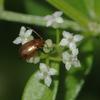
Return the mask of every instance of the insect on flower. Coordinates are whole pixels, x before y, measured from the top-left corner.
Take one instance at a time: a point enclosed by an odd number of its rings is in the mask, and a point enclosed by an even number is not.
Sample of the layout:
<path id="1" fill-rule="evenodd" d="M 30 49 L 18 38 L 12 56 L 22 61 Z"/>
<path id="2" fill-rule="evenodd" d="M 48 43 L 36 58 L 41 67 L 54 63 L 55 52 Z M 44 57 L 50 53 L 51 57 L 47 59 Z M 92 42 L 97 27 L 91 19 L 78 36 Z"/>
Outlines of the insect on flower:
<path id="1" fill-rule="evenodd" d="M 22 45 L 20 49 L 19 48 L 19 52 L 22 58 L 25 59 L 29 59 L 34 56 L 36 52 L 39 48 L 43 47 L 44 43 L 44 41 L 40 35 L 35 31 L 33 29 L 33 32 L 40 38 L 38 39 L 34 39 Z"/>

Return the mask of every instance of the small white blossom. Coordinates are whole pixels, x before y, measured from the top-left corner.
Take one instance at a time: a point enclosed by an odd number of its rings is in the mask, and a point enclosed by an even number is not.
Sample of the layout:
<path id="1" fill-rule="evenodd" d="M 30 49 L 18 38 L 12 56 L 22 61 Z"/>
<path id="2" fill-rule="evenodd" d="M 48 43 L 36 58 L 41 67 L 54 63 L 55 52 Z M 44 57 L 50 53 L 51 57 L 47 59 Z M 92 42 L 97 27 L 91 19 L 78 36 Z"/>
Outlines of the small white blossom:
<path id="1" fill-rule="evenodd" d="M 15 44 L 20 44 L 21 42 L 22 45 L 28 42 L 33 39 L 33 36 L 30 34 L 32 34 L 32 30 L 30 29 L 26 30 L 26 28 L 22 26 L 20 30 L 19 36 L 12 42 Z"/>
<path id="2" fill-rule="evenodd" d="M 43 18 L 47 21 L 46 25 L 47 27 L 51 26 L 55 26 L 53 25 L 58 23 L 59 24 L 64 22 L 63 18 L 60 16 L 64 13 L 60 11 L 57 11 L 51 15 L 48 15 Z"/>
<path id="3" fill-rule="evenodd" d="M 33 63 L 36 64 L 40 62 L 40 57 L 38 56 L 33 56 L 35 57 L 32 57 L 26 61 L 29 63 Z"/>
<path id="4" fill-rule="evenodd" d="M 72 53 L 76 51 L 76 49 L 78 53 L 77 44 L 77 43 L 81 41 L 83 38 L 83 36 L 81 35 L 73 35 L 73 34 L 69 32 L 63 31 L 62 35 L 63 33 L 63 38 L 60 42 L 60 45 L 63 46 L 67 46 L 69 48 L 71 48 L 69 49 L 73 52 Z"/>
<path id="5" fill-rule="evenodd" d="M 40 80 L 44 80 L 45 86 L 46 84 L 49 88 L 52 82 L 52 80 L 51 76 L 56 75 L 57 71 L 53 68 L 49 68 L 46 64 L 42 63 L 40 63 L 40 68 L 39 66 L 40 69 L 41 70 L 36 73 L 36 77 Z"/>
<path id="6" fill-rule="evenodd" d="M 89 28 L 91 32 L 98 33 L 100 33 L 100 24 L 95 22 L 90 22 L 88 25 Z"/>
<path id="7" fill-rule="evenodd" d="M 48 53 L 53 50 L 53 43 L 51 39 L 47 39 L 45 42 L 43 49 L 44 52 L 47 53 Z"/>
<path id="8" fill-rule="evenodd" d="M 77 57 L 78 56 L 76 56 L 72 54 L 70 54 L 66 51 L 62 53 L 62 60 L 65 65 L 66 69 L 68 70 L 72 67 L 70 66 L 80 67 L 81 65 L 80 66 L 80 62 Z"/>

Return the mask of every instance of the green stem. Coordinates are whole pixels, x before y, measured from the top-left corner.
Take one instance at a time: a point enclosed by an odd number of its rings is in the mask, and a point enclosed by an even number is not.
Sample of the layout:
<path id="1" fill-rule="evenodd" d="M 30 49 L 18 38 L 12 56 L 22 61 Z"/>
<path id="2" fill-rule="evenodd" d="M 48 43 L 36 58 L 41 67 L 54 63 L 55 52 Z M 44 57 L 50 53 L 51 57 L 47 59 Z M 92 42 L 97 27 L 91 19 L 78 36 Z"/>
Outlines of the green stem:
<path id="1" fill-rule="evenodd" d="M 0 19 L 3 20 L 15 22 L 22 22 L 20 23 L 30 24 L 35 25 L 33 24 L 41 26 L 46 26 L 46 20 L 45 22 L 44 17 L 38 16 L 29 15 L 25 14 L 18 13 L 9 11 L 0 11 Z M 82 30 L 78 24 L 72 21 L 68 20 L 64 20 L 64 23 L 60 25 L 58 25 L 60 29 L 61 28 L 63 29 L 70 28 L 74 30 L 78 30 L 78 31 Z"/>
<path id="2" fill-rule="evenodd" d="M 55 87 L 53 92 L 55 93 L 52 93 L 56 95 L 53 95 L 53 99 L 51 100 L 55 100 L 56 98 L 57 90 L 58 92 L 59 79 L 57 79 L 53 82 L 55 83 Z M 60 64 L 57 62 L 51 62 L 51 66 L 57 70 L 57 75 L 61 74 L 60 73 Z"/>
<path id="3" fill-rule="evenodd" d="M 60 34 L 59 29 L 56 29 L 56 44 L 59 45 L 60 38 Z"/>
<path id="4" fill-rule="evenodd" d="M 48 56 L 45 60 L 45 62 L 48 66 L 49 64 L 49 62 L 50 60 Z"/>
<path id="5" fill-rule="evenodd" d="M 57 57 L 50 57 L 50 60 L 57 62 L 60 62 L 61 60 L 61 58 Z"/>
<path id="6" fill-rule="evenodd" d="M 59 46 L 60 40 L 60 36 L 61 34 L 59 29 L 57 29 L 56 32 L 56 43 L 55 47 L 58 54 L 59 56 L 61 54 L 62 50 L 63 49 Z M 57 60 L 57 57 L 56 58 Z M 60 59 L 60 61 L 61 61 L 61 60 Z"/>

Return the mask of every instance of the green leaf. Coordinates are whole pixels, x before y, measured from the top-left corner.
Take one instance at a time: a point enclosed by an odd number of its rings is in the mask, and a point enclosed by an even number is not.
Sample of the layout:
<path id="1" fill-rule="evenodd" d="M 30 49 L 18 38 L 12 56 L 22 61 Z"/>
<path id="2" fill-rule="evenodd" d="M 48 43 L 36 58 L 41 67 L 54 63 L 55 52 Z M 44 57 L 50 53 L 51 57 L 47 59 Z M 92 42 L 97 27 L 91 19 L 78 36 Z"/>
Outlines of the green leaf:
<path id="1" fill-rule="evenodd" d="M 53 79 L 53 83 L 52 81 L 51 87 L 48 88 L 48 87 L 39 81 L 38 80 L 35 76 L 34 78 L 35 75 L 33 74 L 29 80 L 25 88 L 22 98 L 22 100 L 55 100 L 58 86 L 58 79 L 54 78 Z M 58 70 L 59 70 L 59 64 L 56 63 L 52 63 L 53 66 Z"/>
<path id="2" fill-rule="evenodd" d="M 75 99 L 77 96 L 83 85 L 85 81 L 86 76 L 88 75 L 91 70 L 92 63 L 93 57 L 92 53 L 93 49 L 92 47 L 93 45 L 91 41 L 85 41 L 84 46 L 83 44 L 81 49 L 82 53 L 80 56 L 81 59 L 82 57 L 81 61 L 82 65 L 81 68 L 72 68 L 67 74 L 65 82 L 66 80 L 66 90 L 65 94 L 66 94 L 65 100 L 75 100 Z"/>
<path id="3" fill-rule="evenodd" d="M 72 6 L 72 7 L 80 12 L 84 15 L 86 15 L 84 16 L 88 18 L 89 16 L 88 15 L 88 11 L 86 6 L 84 0 L 63 0 L 68 3 Z"/>
<path id="4" fill-rule="evenodd" d="M 4 7 L 4 0 L 0 0 L 0 9 L 1 11 Z"/>
<path id="5" fill-rule="evenodd" d="M 28 13 L 38 15 L 43 15 L 41 16 L 46 15 L 53 12 L 53 8 L 48 4 L 47 3 L 47 2 L 40 0 L 42 1 L 38 0 L 24 0 L 24 2 L 25 8 Z"/>
<path id="6" fill-rule="evenodd" d="M 95 5 L 95 10 L 97 18 L 96 21 L 97 19 L 100 23 L 100 0 L 95 0 L 94 4 L 95 2 L 94 7 Z"/>
<path id="7" fill-rule="evenodd" d="M 95 19 L 96 18 L 95 7 L 95 0 L 83 0 L 87 9 L 88 14 L 91 19 Z"/>

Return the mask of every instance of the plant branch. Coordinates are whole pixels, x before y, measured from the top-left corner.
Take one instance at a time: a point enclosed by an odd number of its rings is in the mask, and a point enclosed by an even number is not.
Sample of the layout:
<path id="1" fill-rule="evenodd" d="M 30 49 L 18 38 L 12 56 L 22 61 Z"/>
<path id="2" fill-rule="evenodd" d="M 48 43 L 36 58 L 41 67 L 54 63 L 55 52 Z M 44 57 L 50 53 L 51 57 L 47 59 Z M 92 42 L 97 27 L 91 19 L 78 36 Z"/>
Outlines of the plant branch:
<path id="1" fill-rule="evenodd" d="M 15 22 L 19 22 L 29 24 L 35 25 L 33 24 L 41 26 L 46 26 L 46 20 L 45 22 L 44 17 L 30 15 L 18 13 L 9 11 L 0 11 L 0 19 L 3 20 Z M 66 20 L 65 20 L 63 24 L 58 25 L 58 27 L 63 29 L 70 28 L 74 30 L 80 31 L 81 30 L 82 30 L 78 24 L 72 21 Z"/>

